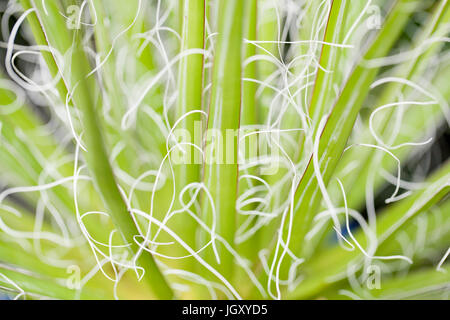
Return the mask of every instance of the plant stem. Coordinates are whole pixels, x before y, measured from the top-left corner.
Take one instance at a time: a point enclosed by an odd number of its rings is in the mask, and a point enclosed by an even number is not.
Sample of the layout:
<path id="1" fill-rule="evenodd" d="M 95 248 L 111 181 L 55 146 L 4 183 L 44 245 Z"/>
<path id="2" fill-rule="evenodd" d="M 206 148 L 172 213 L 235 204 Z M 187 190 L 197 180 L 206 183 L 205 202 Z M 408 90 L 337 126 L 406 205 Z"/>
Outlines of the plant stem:
<path id="1" fill-rule="evenodd" d="M 184 56 L 180 61 L 179 69 L 178 96 L 178 101 L 175 120 L 180 120 L 175 130 L 182 130 L 187 141 L 182 141 L 196 144 L 201 149 L 202 121 L 202 116 L 198 111 L 202 111 L 203 74 L 204 54 L 195 53 Z M 195 49 L 204 49 L 205 23 L 205 0 L 187 0 L 182 2 L 184 8 L 180 8 L 182 16 L 182 36 L 181 53 L 186 50 Z M 180 148 L 185 152 L 182 163 L 174 165 L 175 177 L 175 194 L 179 195 L 184 187 L 193 182 L 200 182 L 200 162 L 201 156 L 200 151 L 189 145 L 180 145 Z M 182 234 L 185 242 L 194 249 L 196 245 L 196 238 L 197 222 L 189 216 L 185 211 L 172 218 L 173 230 L 178 234 Z M 193 259 L 189 258 L 180 261 L 185 269 L 192 270 Z M 171 249 L 178 248 L 174 251 L 181 256 L 188 254 L 181 246 L 173 247 L 172 245 Z M 177 197 L 175 204 L 175 209 L 180 209 L 181 205 Z M 190 199 L 185 199 L 186 203 Z M 188 112 L 190 114 L 185 117 Z M 182 153 L 177 150 L 175 152 Z"/>
<path id="2" fill-rule="evenodd" d="M 211 100 L 208 119 L 208 131 L 206 139 L 207 146 L 205 151 L 206 161 L 204 172 L 204 182 L 209 191 L 214 202 L 214 207 L 212 207 L 207 196 L 203 196 L 203 216 L 211 227 L 212 221 L 217 218 L 216 232 L 233 248 L 236 225 L 236 210 L 235 206 L 237 194 L 238 166 L 237 161 L 237 132 L 239 128 L 241 97 L 241 60 L 243 25 L 242 21 L 244 5 L 244 1 L 238 0 L 219 0 L 219 11 L 218 32 L 215 59 L 213 68 Z M 223 245 L 217 247 L 221 261 L 219 270 L 227 279 L 231 279 L 233 267 L 233 258 Z M 207 260 L 211 261 L 215 260 L 213 252 L 209 249 Z M 212 217 L 215 212 L 216 217 Z"/>
<path id="3" fill-rule="evenodd" d="M 142 251 L 135 241 L 134 237 L 139 234 L 136 226 L 130 214 L 117 185 L 103 140 L 103 134 L 99 117 L 96 110 L 100 106 L 95 80 L 92 76 L 87 76 L 90 72 L 88 60 L 84 52 L 80 32 L 75 32 L 72 36 L 70 82 L 73 86 L 72 93 L 72 100 L 74 104 L 82 113 L 82 123 L 84 130 L 83 138 L 87 149 L 85 156 L 88 167 L 93 176 L 96 187 L 114 223 L 119 230 L 126 244 L 130 245 L 130 251 L 136 256 L 136 263 L 146 270 L 144 277 L 157 297 L 163 299 L 173 299 L 173 292 L 150 253 Z M 48 27 L 59 34 L 57 38 L 66 39 L 71 37 L 71 33 L 67 29 L 64 21 L 59 13 L 58 3 L 53 2 L 46 4 L 49 15 L 45 14 L 41 3 L 35 6 L 38 19 L 29 20 L 30 24 L 40 23 L 32 29 L 36 32 L 43 32 Z M 24 5 L 29 5 L 27 0 Z"/>

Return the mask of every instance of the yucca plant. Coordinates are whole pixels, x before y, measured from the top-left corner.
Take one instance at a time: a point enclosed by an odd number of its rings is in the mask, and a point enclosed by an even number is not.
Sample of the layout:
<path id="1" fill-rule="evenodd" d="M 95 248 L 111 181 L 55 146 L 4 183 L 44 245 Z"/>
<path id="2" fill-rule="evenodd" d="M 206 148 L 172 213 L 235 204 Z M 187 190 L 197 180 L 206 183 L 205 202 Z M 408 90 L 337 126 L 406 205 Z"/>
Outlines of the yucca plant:
<path id="1" fill-rule="evenodd" d="M 450 98 L 449 1 L 381 0 L 126 0 L 51 0 L 2 1 L 1 27 L 4 68 L 0 81 L 0 186 L 0 291 L 14 298 L 99 299 L 362 299 L 449 298 L 450 268 L 446 261 L 450 251 L 450 165 L 444 139 L 450 119 L 448 104 Z"/>

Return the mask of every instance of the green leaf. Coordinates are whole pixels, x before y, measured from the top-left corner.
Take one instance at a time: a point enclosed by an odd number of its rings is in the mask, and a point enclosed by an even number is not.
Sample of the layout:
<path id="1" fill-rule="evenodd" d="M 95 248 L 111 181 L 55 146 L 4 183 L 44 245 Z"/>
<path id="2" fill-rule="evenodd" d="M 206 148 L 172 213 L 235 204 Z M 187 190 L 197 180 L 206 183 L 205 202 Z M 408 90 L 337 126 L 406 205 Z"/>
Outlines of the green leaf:
<path id="1" fill-rule="evenodd" d="M 317 136 L 311 137 L 318 142 L 317 150 L 313 153 L 297 187 L 294 197 L 294 206 L 290 209 L 294 212 L 285 217 L 282 226 L 283 242 L 288 244 L 288 248 L 295 254 L 302 257 L 301 251 L 305 241 L 304 237 L 310 229 L 314 217 L 321 200 L 322 196 L 317 174 L 319 170 L 322 183 L 326 186 L 332 176 L 352 130 L 355 121 L 363 102 L 370 90 L 370 86 L 378 71 L 378 68 L 368 68 L 363 64 L 358 64 L 349 77 L 328 117 L 321 119 Z M 385 23 L 363 57 L 364 61 L 384 56 L 393 45 L 399 35 L 402 28 L 406 23 L 410 15 L 415 9 L 418 4 L 412 1 L 401 1 L 396 2 L 386 19 Z M 281 247 L 280 243 L 272 251 L 274 260 L 278 260 L 277 265 L 281 278 L 286 278 L 292 260 Z M 279 260 L 282 255 L 285 260 Z M 314 164 L 317 160 L 318 167 Z M 293 227 L 296 232 L 291 232 Z"/>
<path id="2" fill-rule="evenodd" d="M 350 208 L 359 208 L 364 199 L 365 193 L 365 188 L 355 188 L 351 186 L 365 186 L 369 175 L 375 172 L 379 172 L 381 167 L 391 172 L 395 167 L 396 163 L 392 161 L 392 157 L 379 149 L 369 148 L 353 148 L 344 154 L 338 170 L 343 171 L 355 158 L 359 159 L 360 165 L 349 174 L 339 174 L 346 190 L 353 190 L 348 196 L 348 204 Z M 409 107 L 404 122 L 414 128 L 415 137 L 409 137 L 404 135 L 405 130 L 401 130 L 403 135 L 398 135 L 392 145 L 397 146 L 406 142 L 415 142 L 427 140 L 423 136 L 429 128 L 437 125 L 444 120 L 441 107 L 437 105 L 426 105 L 427 112 L 418 107 Z M 405 79 L 413 81 L 417 78 L 420 86 L 420 77 L 424 77 L 428 66 L 436 57 L 440 50 L 445 45 L 441 40 L 431 44 L 427 50 L 415 59 L 410 59 L 396 67 L 391 77 L 399 79 Z M 450 4 L 446 1 L 441 1 L 436 4 L 433 14 L 427 19 L 423 29 L 414 41 L 412 49 L 421 47 L 429 38 L 443 38 L 448 32 L 448 24 L 450 20 Z M 391 82 L 386 84 L 382 91 L 377 97 L 376 106 L 382 106 L 396 101 L 401 94 L 408 101 L 413 100 L 406 98 L 412 93 L 417 94 L 417 90 L 413 89 L 405 84 L 398 82 Z M 385 141 L 392 141 L 392 130 L 388 130 L 389 124 L 393 122 L 393 118 L 395 114 L 395 108 L 387 109 L 375 124 L 374 131 Z M 442 87 L 438 92 L 448 94 L 443 99 L 448 100 L 450 92 L 447 82 L 443 81 L 449 69 L 442 67 L 439 71 L 433 85 Z M 401 161 L 405 159 L 413 152 L 414 148 L 406 146 L 398 150 L 391 150 Z M 360 135 L 364 143 L 376 144 L 369 129 L 369 121 L 366 121 L 365 130 Z M 375 188 L 380 187 L 383 181 L 383 177 L 378 175 L 373 183 Z M 430 101 L 430 96 L 424 98 Z M 427 117 L 423 116 L 425 111 Z"/>
<path id="3" fill-rule="evenodd" d="M 390 300 L 391 299 L 399 300 L 414 299 L 447 299 L 445 294 L 448 294 L 448 288 L 450 285 L 450 266 L 448 265 L 443 267 L 441 271 L 437 271 L 436 269 L 426 269 L 410 273 L 403 277 L 382 280 L 380 289 L 376 290 L 370 290 L 369 294 L 376 299 Z"/>
<path id="4" fill-rule="evenodd" d="M 204 55 L 200 53 L 190 53 L 179 60 L 178 95 L 175 131 L 181 132 L 186 140 L 181 142 L 195 144 L 198 148 L 185 144 L 179 144 L 179 153 L 184 153 L 182 163 L 174 165 L 175 179 L 175 194 L 180 194 L 184 187 L 192 183 L 201 181 L 200 170 L 200 160 L 202 156 L 198 149 L 201 148 L 203 116 L 200 112 L 202 108 L 204 61 Z M 204 49 L 205 25 L 205 0 L 188 0 L 182 2 L 181 15 L 183 16 L 181 53 L 194 49 Z M 192 248 L 196 247 L 197 222 L 189 216 L 185 211 L 172 218 L 169 225 L 177 234 L 182 234 L 185 242 Z M 172 246 L 170 250 L 172 255 L 182 256 L 188 254 L 181 246 Z M 180 262 L 189 270 L 193 270 L 192 259 L 185 259 Z M 176 198 L 174 210 L 180 209 L 181 205 Z"/>
<path id="5" fill-rule="evenodd" d="M 450 162 L 447 162 L 427 180 L 428 185 L 426 188 L 417 191 L 408 197 L 397 202 L 391 205 L 384 210 L 377 219 L 376 226 L 373 237 L 376 241 L 376 250 L 383 251 L 383 245 L 394 241 L 395 237 L 412 218 L 427 210 L 437 203 L 449 193 L 450 189 Z M 321 252 L 319 256 L 310 261 L 305 269 L 305 273 L 311 273 L 307 270 L 314 270 L 314 277 L 310 277 L 295 290 L 289 294 L 291 298 L 300 298 L 314 295 L 331 284 L 327 279 L 344 271 L 350 263 L 357 265 L 364 256 L 359 247 L 367 249 L 368 241 L 364 232 L 360 230 L 355 232 L 351 242 L 355 245 L 351 252 L 337 245 L 331 249 Z M 398 257 L 391 257 L 388 259 L 405 259 Z M 371 245 L 375 245 L 372 241 Z M 358 242 L 359 246 L 355 246 Z"/>
<path id="6" fill-rule="evenodd" d="M 206 162 L 204 169 L 204 182 L 210 193 L 213 203 L 212 205 L 205 194 L 203 200 L 203 216 L 211 227 L 213 220 L 217 219 L 216 232 L 233 247 L 236 227 L 236 213 L 235 202 L 237 198 L 238 167 L 237 160 L 238 141 L 237 132 L 239 127 L 241 98 L 242 42 L 243 26 L 242 20 L 244 7 L 244 2 L 239 0 L 220 0 L 219 5 L 219 12 L 218 31 L 212 79 L 211 100 L 209 108 L 208 125 L 205 154 Z M 233 269 L 233 258 L 221 244 L 217 248 L 221 260 L 219 269 L 229 280 Z M 208 247 L 207 262 L 215 261 L 214 253 Z"/>
<path id="7" fill-rule="evenodd" d="M 64 285 L 56 282 L 53 278 L 43 277 L 34 275 L 26 271 L 21 272 L 5 266 L 0 266 L 0 286 L 9 290 L 2 289 L 7 293 L 14 292 L 16 296 L 22 292 L 26 293 L 20 297 L 29 298 L 47 298 L 71 300 L 72 299 L 86 299 L 90 300 L 105 299 L 112 299 L 111 295 L 105 294 L 102 291 L 98 290 L 83 289 L 83 290 L 70 289 Z"/>
<path id="8" fill-rule="evenodd" d="M 158 297 L 168 299 L 173 298 L 173 293 L 155 262 L 151 254 L 142 250 L 135 241 L 134 237 L 139 234 L 120 192 L 113 173 L 103 140 L 103 134 L 97 112 L 100 101 L 97 96 L 95 79 L 90 74 L 89 62 L 83 48 L 80 33 L 76 32 L 73 36 L 73 41 L 70 45 L 71 52 L 70 63 L 70 79 L 73 103 L 82 112 L 82 121 L 84 132 L 83 138 L 87 149 L 85 156 L 88 167 L 94 178 L 95 184 L 115 224 L 118 228 L 126 244 L 129 244 L 132 252 L 138 255 L 136 262 L 146 270 L 145 279 Z M 45 10 L 41 7 L 42 3 L 37 5 L 38 22 L 43 26 L 41 30 L 50 30 L 57 35 L 56 40 L 67 42 L 67 38 L 71 39 L 60 13 L 56 1 L 45 5 L 50 15 L 46 15 Z M 32 19 L 31 24 L 37 22 Z"/>

